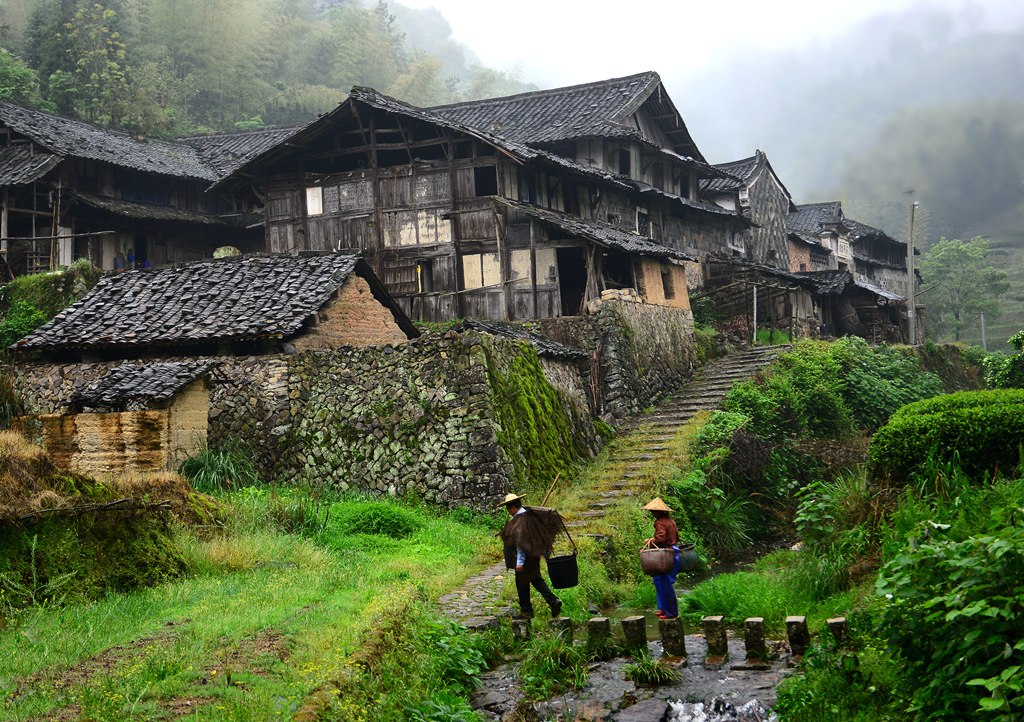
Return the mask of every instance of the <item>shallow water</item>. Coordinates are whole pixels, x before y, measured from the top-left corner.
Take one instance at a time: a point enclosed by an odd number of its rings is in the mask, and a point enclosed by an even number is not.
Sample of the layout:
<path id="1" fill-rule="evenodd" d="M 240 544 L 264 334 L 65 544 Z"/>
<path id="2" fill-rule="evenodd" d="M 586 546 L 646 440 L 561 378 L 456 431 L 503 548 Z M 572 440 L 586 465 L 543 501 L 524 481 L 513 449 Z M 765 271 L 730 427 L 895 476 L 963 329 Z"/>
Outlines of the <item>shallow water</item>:
<path id="1" fill-rule="evenodd" d="M 569 719 L 593 722 L 660 722 L 667 719 L 677 722 L 761 722 L 769 719 L 766 709 L 775 703 L 777 685 L 792 671 L 787 667 L 788 653 L 781 647 L 779 658 L 771 662 L 767 670 L 742 669 L 745 653 L 742 638 L 729 639 L 730 663 L 719 669 L 705 669 L 706 644 L 702 635 L 687 635 L 688 666 L 682 669 L 680 682 L 656 688 L 639 687 L 625 677 L 624 668 L 633 660 L 625 657 L 592 665 L 585 687 L 534 705 L 541 719 Z M 512 667 L 505 665 L 484 676 L 483 687 L 474 697 L 474 706 L 496 720 L 514 707 L 519 696 Z M 661 641 L 650 641 L 647 648 L 655 659 L 662 657 Z"/>

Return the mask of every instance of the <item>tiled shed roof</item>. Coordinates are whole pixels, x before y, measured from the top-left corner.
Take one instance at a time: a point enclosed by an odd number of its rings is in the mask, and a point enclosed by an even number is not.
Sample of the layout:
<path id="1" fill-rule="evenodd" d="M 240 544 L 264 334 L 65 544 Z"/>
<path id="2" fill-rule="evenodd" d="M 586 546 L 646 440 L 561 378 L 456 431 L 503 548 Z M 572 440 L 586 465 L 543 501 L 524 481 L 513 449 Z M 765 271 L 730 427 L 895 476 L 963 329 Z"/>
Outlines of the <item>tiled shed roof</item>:
<path id="1" fill-rule="evenodd" d="M 239 215 L 229 218 L 163 205 L 156 205 L 109 198 L 71 191 L 68 195 L 77 201 L 96 209 L 121 217 L 148 220 L 169 221 L 224 226 L 236 226 L 242 223 Z M 251 222 L 255 215 L 250 213 L 243 217 Z"/>
<path id="2" fill-rule="evenodd" d="M 650 239 L 603 222 L 583 219 L 563 213 L 507 199 L 495 198 L 495 201 L 542 221 L 560 228 L 570 234 L 593 241 L 599 245 L 629 253 L 681 260 L 696 261 L 695 257 L 683 252 L 660 244 Z"/>
<path id="3" fill-rule="evenodd" d="M 32 182 L 39 179 L 58 165 L 63 159 L 59 156 L 46 153 L 33 153 L 29 147 L 10 147 L 0 148 L 0 186 L 16 186 Z"/>
<path id="4" fill-rule="evenodd" d="M 825 271 L 819 271 L 801 272 L 796 275 L 811 280 L 817 293 L 825 295 L 832 295 L 841 294 L 846 286 L 853 282 L 853 276 L 849 271 L 841 270 L 829 270 Z"/>
<path id="5" fill-rule="evenodd" d="M 461 124 L 477 128 L 514 141 L 530 144 L 547 144 L 585 137 L 642 137 L 637 129 L 621 123 L 626 117 L 637 110 L 661 82 L 657 73 L 651 71 L 630 76 L 571 86 L 430 108 L 433 112 Z"/>
<path id="6" fill-rule="evenodd" d="M 69 404 L 74 408 L 117 411 L 139 409 L 163 405 L 186 386 L 206 375 L 218 364 L 214 361 L 204 360 L 144 364 L 123 364 L 113 369 L 94 383 L 74 396 Z"/>
<path id="7" fill-rule="evenodd" d="M 570 347 L 529 330 L 522 325 L 496 321 L 471 320 L 463 321 L 456 330 L 470 329 L 508 338 L 529 342 L 536 350 L 538 355 L 565 360 L 580 360 L 588 358 L 588 354 L 581 349 Z"/>
<path id="8" fill-rule="evenodd" d="M 167 267 L 134 270 L 104 276 L 88 294 L 47 323 L 12 346 L 14 350 L 127 349 L 151 346 L 168 347 L 210 342 L 230 342 L 272 338 L 288 339 L 300 331 L 305 320 L 321 308 L 360 263 L 372 275 L 358 256 L 334 254 L 304 256 L 272 255 L 238 256 Z"/>
<path id="9" fill-rule="evenodd" d="M 104 129 L 82 122 L 22 107 L 6 101 L 0 101 L 0 121 L 20 134 L 30 138 L 56 155 L 103 161 L 131 169 L 179 177 L 195 178 L 211 181 L 217 177 L 214 171 L 204 163 L 194 148 L 186 144 L 152 139 L 138 140 L 126 134 Z"/>

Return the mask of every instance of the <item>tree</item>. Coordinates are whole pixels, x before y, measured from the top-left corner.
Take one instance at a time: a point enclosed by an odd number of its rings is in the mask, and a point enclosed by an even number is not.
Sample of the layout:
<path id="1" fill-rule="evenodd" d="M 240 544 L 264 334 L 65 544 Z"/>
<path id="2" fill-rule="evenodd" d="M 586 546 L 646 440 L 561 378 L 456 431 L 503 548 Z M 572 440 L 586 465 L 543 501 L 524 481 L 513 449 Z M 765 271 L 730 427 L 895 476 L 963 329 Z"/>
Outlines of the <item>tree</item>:
<path id="1" fill-rule="evenodd" d="M 923 262 L 922 271 L 926 292 L 926 305 L 930 309 L 931 329 L 941 334 L 951 334 L 958 342 L 964 329 L 981 311 L 995 318 L 999 313 L 998 297 L 1007 291 L 1011 285 L 1006 281 L 1007 273 L 994 267 L 989 260 L 989 240 L 982 237 L 976 237 L 966 243 L 958 239 L 942 239 L 931 248 Z"/>
<path id="2" fill-rule="evenodd" d="M 7 99 L 21 105 L 38 107 L 44 104 L 41 97 L 35 72 L 20 59 L 6 50 L 0 49 L 0 98 Z"/>

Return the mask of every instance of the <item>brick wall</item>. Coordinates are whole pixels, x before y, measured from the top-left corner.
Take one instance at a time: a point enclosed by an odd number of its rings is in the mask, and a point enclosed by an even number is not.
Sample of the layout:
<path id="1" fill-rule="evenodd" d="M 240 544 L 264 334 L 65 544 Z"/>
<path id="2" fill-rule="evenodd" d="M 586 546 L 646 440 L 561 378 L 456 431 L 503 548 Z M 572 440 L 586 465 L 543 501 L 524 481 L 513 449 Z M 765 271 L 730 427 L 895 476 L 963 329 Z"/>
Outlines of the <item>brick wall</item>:
<path id="1" fill-rule="evenodd" d="M 374 297 L 367 281 L 353 272 L 346 280 L 335 296 L 318 314 L 318 322 L 305 334 L 293 343 L 299 351 L 322 350 L 347 346 L 360 347 L 404 342 L 408 340 L 406 335 L 397 324 L 391 311 Z"/>

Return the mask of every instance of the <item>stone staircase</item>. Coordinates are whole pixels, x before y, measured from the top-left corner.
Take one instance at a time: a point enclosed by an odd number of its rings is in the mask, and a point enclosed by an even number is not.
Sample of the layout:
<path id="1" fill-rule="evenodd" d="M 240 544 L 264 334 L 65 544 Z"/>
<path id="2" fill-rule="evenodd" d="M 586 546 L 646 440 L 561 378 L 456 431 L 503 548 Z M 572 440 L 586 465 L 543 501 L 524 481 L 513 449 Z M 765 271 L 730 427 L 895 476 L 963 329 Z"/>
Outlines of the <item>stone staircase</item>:
<path id="1" fill-rule="evenodd" d="M 595 528 L 612 506 L 628 500 L 643 503 L 649 500 L 646 496 L 670 463 L 676 437 L 697 413 L 716 409 L 736 382 L 752 377 L 758 371 L 770 363 L 789 346 L 756 347 L 715 360 L 704 366 L 689 383 L 648 411 L 634 418 L 620 430 L 618 437 L 609 448 L 609 457 L 603 462 L 595 481 L 571 507 L 562 511 L 574 535 L 602 538 L 600 530 Z M 502 563 L 498 563 L 467 580 L 462 587 L 442 597 L 439 602 L 442 613 L 470 627 L 489 626 L 497 615 L 512 611 L 498 606 L 506 578 L 512 583 Z"/>

